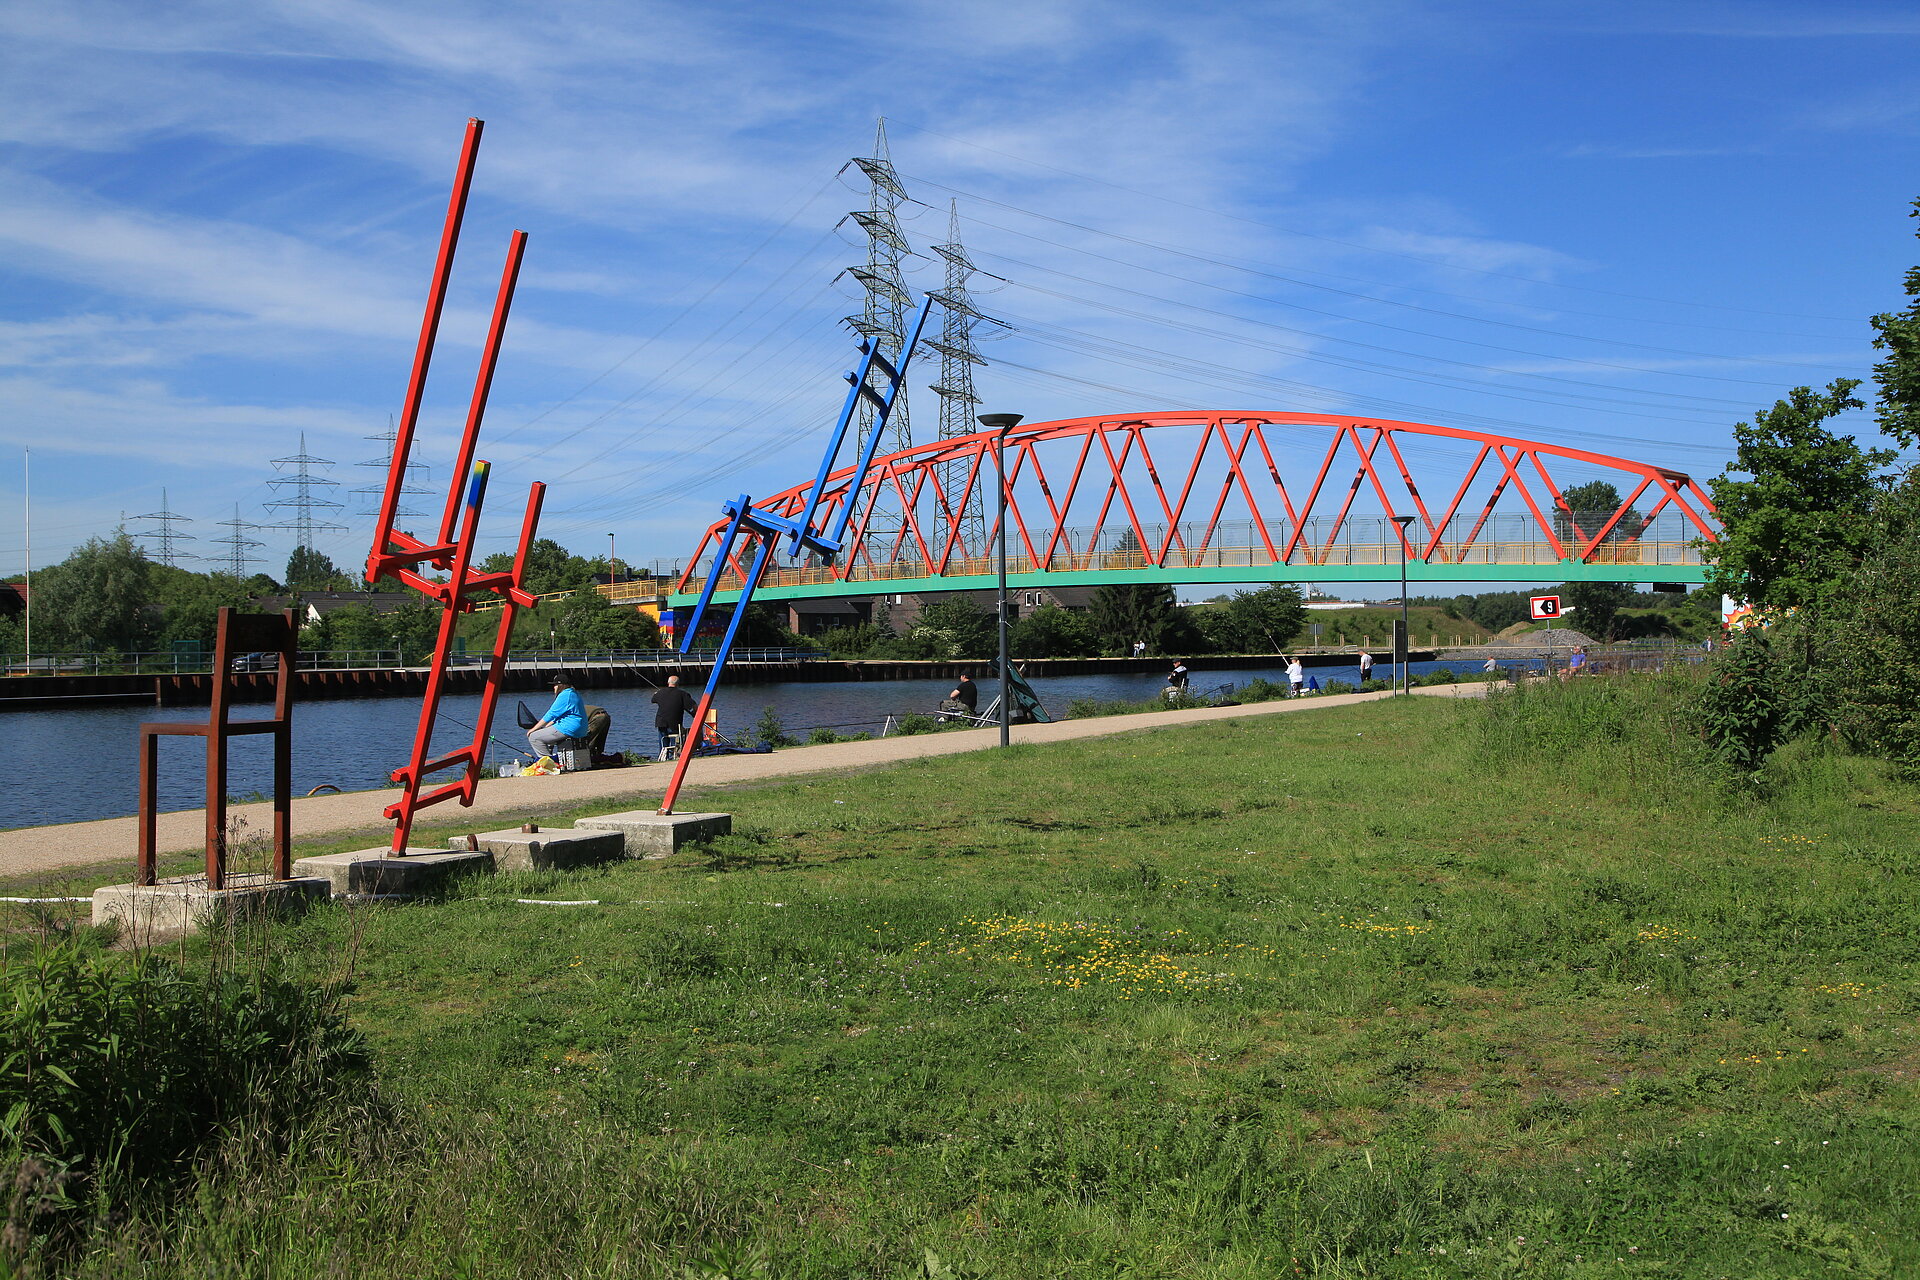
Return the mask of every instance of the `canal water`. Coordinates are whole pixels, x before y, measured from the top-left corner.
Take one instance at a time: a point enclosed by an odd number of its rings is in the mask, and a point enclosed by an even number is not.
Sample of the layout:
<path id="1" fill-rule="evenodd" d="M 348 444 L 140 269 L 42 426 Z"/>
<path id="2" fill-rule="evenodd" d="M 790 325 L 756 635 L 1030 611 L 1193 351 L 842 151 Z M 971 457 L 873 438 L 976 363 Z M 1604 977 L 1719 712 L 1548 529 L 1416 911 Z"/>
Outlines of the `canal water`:
<path id="1" fill-rule="evenodd" d="M 120 707 L 0 713 L 0 829 L 126 816 L 138 811 L 137 725 L 146 720 L 205 718 L 203 708 Z M 378 788 L 408 755 L 420 708 L 414 698 L 320 700 L 296 705 L 292 773 L 295 796 L 327 784 L 348 791 Z M 842 733 L 879 732 L 888 716 L 934 712 L 953 682 L 945 679 L 872 682 L 792 683 L 724 687 L 715 695 L 723 733 L 743 733 L 771 706 L 790 735 L 801 740 L 817 725 Z M 1033 680 L 1034 688 L 1054 718 L 1066 718 L 1069 702 L 1082 698 L 1137 701 L 1153 698 L 1163 686 L 1160 676 L 1134 673 L 1065 676 Z M 198 808 L 204 801 L 204 740 L 197 737 L 160 738 L 160 809 Z M 613 720 L 609 750 L 657 751 L 648 688 L 586 690 L 586 700 L 607 709 Z M 229 794 L 242 798 L 264 797 L 271 787 L 271 742 L 267 734 L 231 739 Z M 444 698 L 434 740 L 436 753 L 470 741 L 479 695 Z M 494 719 L 488 764 L 528 757 L 523 732 L 516 727 L 514 696 L 504 696 Z M 1282 682 L 1280 666 L 1194 672 L 1191 686 L 1201 694 L 1261 677 Z M 1480 670 L 1479 660 L 1412 662 L 1415 675 L 1446 666 L 1461 673 Z M 1358 682 L 1357 667 L 1310 667 L 1314 679 Z M 270 705 L 244 704 L 235 711 L 235 720 L 270 716 Z M 980 680 L 982 708 L 995 692 L 993 680 Z M 549 699 L 543 695 L 524 699 L 537 716 Z"/>

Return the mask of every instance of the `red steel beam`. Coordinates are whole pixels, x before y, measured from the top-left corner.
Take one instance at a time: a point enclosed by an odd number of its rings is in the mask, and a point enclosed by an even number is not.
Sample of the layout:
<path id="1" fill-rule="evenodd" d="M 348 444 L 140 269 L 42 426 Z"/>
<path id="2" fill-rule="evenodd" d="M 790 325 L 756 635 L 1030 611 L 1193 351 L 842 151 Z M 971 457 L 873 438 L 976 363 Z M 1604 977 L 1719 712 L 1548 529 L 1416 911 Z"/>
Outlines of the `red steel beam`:
<path id="1" fill-rule="evenodd" d="M 1393 420 L 1282 412 L 1183 411 L 1118 417 L 1103 416 L 1022 425 L 1005 438 L 1010 458 L 1008 508 L 1035 566 L 1049 566 L 1061 551 L 1076 554 L 1067 530 L 1079 503 L 1089 460 L 1100 457 L 1107 480 L 1092 525 L 1104 527 L 1117 499 L 1148 563 L 1168 564 L 1179 554 L 1189 561 L 1212 545 L 1236 485 L 1259 532 L 1259 544 L 1276 564 L 1299 554 L 1345 443 L 1351 442 L 1357 457 L 1327 544 L 1310 548 L 1310 560 L 1322 563 L 1343 535 L 1361 487 L 1370 487 L 1385 514 L 1402 502 L 1417 513 L 1425 531 L 1417 541 L 1402 532 L 1410 557 L 1464 559 L 1512 484 L 1544 541 L 1563 559 L 1572 548 L 1557 535 L 1551 514 L 1565 505 L 1547 465 L 1550 458 L 1618 471 L 1634 483 L 1633 493 L 1597 535 L 1581 528 L 1576 544 L 1580 558 L 1591 558 L 1628 508 L 1650 491 L 1660 495 L 1649 520 L 1671 503 L 1703 537 L 1714 538 L 1711 502 L 1689 475 L 1666 468 L 1577 449 L 1465 429 Z M 836 576 L 851 582 L 862 567 L 886 564 L 905 553 L 919 576 L 938 576 L 965 547 L 960 516 L 980 485 L 993 433 L 982 432 L 878 457 L 864 477 L 845 467 L 830 475 L 821 500 L 857 509 L 847 546 L 836 564 Z M 1401 436 L 1456 440 L 1477 446 L 1476 455 L 1443 513 L 1428 508 L 1418 474 L 1402 450 Z M 1331 440 L 1302 502 L 1298 507 L 1281 474 L 1265 429 L 1274 426 L 1330 427 Z M 1200 434 L 1177 496 L 1169 492 L 1146 434 L 1155 428 L 1200 428 Z M 1204 469 L 1211 464 L 1215 434 L 1224 455 L 1224 475 L 1196 551 L 1180 527 Z M 941 490 L 933 535 L 913 513 L 935 468 L 963 459 L 972 464 L 968 482 L 958 500 Z M 1452 549 L 1446 536 L 1490 456 L 1498 459 L 1501 472 L 1465 540 Z M 1262 496 L 1247 470 L 1247 452 L 1255 445 L 1289 525 L 1282 546 L 1270 534 Z M 1013 490 L 1022 467 L 1032 467 L 1051 525 L 1037 540 Z M 1167 524 L 1165 536 L 1149 540 L 1128 470 L 1135 459 Z M 873 516 L 883 488 L 896 494 L 910 512 L 898 530 L 888 530 L 892 547 L 874 542 Z M 1073 473 L 1057 497 L 1037 445 L 1074 440 Z M 695 567 L 721 525 L 716 525 L 682 574 L 675 590 L 691 590 L 697 576 Z M 1545 511 L 1521 471 L 1530 463 L 1553 504 Z M 796 501 L 812 486 L 803 484 L 769 501 Z M 1393 466 L 1378 458 L 1383 445 Z M 1237 445 L 1229 427 L 1241 427 Z M 727 566 L 744 576 L 744 564 Z"/>

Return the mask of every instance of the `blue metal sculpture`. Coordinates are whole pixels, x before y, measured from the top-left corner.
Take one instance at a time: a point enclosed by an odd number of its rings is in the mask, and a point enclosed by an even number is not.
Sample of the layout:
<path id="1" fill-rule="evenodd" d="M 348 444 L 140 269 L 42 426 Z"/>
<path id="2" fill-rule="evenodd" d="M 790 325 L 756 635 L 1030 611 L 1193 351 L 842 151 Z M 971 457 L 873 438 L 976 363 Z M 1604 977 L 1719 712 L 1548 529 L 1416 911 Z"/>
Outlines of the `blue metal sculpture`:
<path id="1" fill-rule="evenodd" d="M 799 517 L 791 518 L 757 507 L 745 493 L 722 504 L 728 522 L 698 602 L 681 631 L 681 653 L 691 650 L 722 574 L 743 535 L 756 541 L 753 559 L 716 654 L 695 713 L 689 742 L 681 751 L 658 812 L 670 815 L 716 690 L 724 672 L 741 625 L 777 541 L 787 538 L 790 556 L 810 551 L 830 562 L 841 553 L 854 504 L 844 502 L 827 530 L 813 527 L 826 486 L 863 398 L 873 408 L 873 418 L 855 470 L 854 490 L 870 468 L 935 299 L 929 295 L 922 306 L 896 364 L 883 355 L 872 337 L 862 338 L 860 366 L 844 374 L 850 389 Z"/>

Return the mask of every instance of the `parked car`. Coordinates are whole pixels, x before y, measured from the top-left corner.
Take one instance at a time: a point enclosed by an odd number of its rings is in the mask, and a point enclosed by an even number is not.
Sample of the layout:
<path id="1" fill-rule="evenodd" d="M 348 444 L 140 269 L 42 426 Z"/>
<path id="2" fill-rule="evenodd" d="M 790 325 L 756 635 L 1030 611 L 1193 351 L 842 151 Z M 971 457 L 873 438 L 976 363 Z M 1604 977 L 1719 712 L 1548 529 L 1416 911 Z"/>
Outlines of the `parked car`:
<path id="1" fill-rule="evenodd" d="M 280 656 L 277 652 L 250 652 L 234 658 L 231 663 L 231 670 L 235 672 L 252 672 L 277 670 Z"/>

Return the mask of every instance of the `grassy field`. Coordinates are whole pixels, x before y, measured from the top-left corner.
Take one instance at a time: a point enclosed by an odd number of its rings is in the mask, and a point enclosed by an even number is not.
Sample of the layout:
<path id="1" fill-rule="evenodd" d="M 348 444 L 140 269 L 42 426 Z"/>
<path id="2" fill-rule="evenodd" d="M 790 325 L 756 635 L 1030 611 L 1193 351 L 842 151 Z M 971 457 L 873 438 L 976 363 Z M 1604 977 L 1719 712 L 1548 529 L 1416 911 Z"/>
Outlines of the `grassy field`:
<path id="1" fill-rule="evenodd" d="M 439 904 L 322 909 L 298 924 L 183 949 L 348 983 L 350 1018 L 371 1040 L 381 1084 L 285 1154 L 235 1143 L 204 1171 L 193 1194 L 102 1224 L 71 1273 L 96 1276 L 1225 1277 L 1494 1276 L 1848 1277 L 1920 1275 L 1920 1108 L 1916 1108 L 1920 805 L 1858 761 L 1789 760 L 1772 802 L 1723 803 L 1704 790 L 1683 741 L 1597 682 L 1541 692 L 1525 714 L 1420 698 L 945 760 L 730 794 L 738 835 L 665 862 L 472 881 Z"/>

